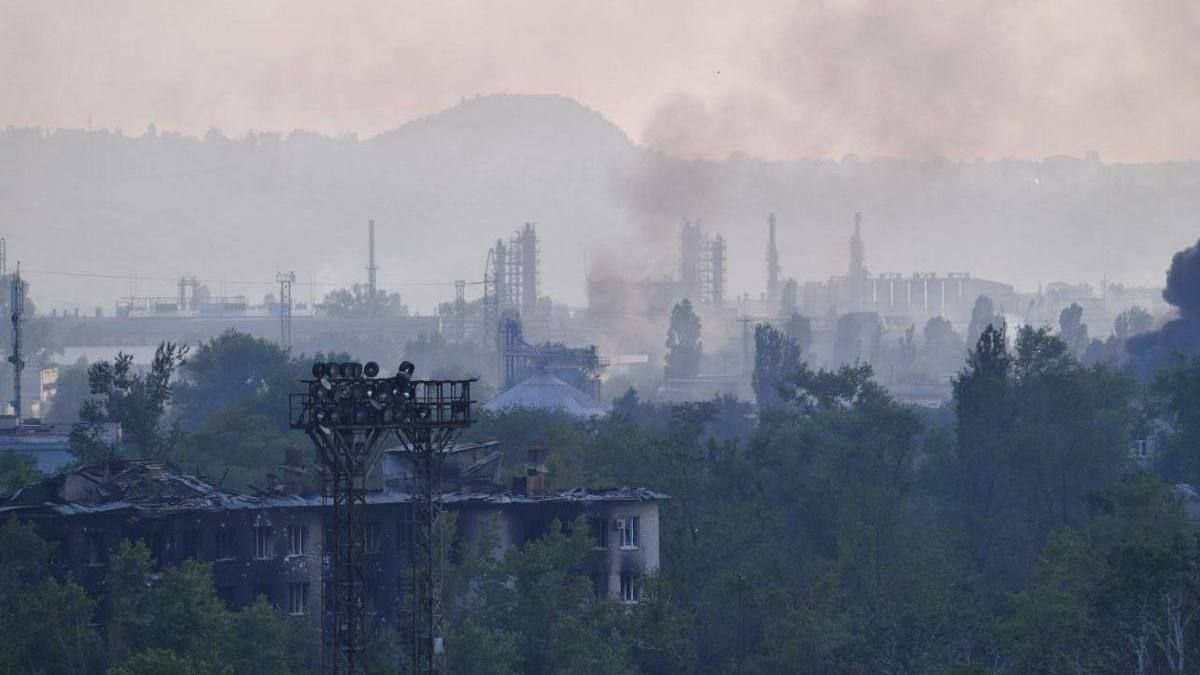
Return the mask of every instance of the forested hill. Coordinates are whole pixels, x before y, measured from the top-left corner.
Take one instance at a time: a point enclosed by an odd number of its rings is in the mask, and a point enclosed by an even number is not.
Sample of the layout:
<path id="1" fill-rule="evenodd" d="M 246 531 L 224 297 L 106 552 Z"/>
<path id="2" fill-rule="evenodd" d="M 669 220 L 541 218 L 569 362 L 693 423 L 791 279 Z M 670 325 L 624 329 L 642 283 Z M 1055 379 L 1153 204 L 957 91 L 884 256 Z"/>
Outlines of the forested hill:
<path id="1" fill-rule="evenodd" d="M 1200 162 L 1118 166 L 1096 159 L 1055 158 L 1038 161 L 919 162 L 906 160 L 765 162 L 739 155 L 720 162 L 678 160 L 643 148 L 597 112 L 563 97 L 498 95 L 476 98 L 370 139 L 332 138 L 304 132 L 252 134 L 231 139 L 214 130 L 200 139 L 149 130 L 144 134 L 10 129 L 0 133 L 0 233 L 29 268 L 169 276 L 187 272 L 211 278 L 271 279 L 277 269 L 295 269 L 301 278 L 341 282 L 363 276 L 366 218 L 377 220 L 382 283 L 402 290 L 417 308 L 427 309 L 450 289 L 406 284 L 480 277 L 487 245 L 527 221 L 537 222 L 542 240 L 543 290 L 572 304 L 583 304 L 584 259 L 600 265 L 607 249 L 636 271 L 674 269 L 676 228 L 681 218 L 698 218 L 730 239 L 730 291 L 760 293 L 766 212 L 778 213 L 784 273 L 808 280 L 842 272 L 851 213 L 863 211 L 868 263 L 873 271 L 969 271 L 1030 287 L 1054 279 L 1160 283 L 1162 262 L 1194 238 L 1200 206 Z M 127 281 L 86 285 L 48 276 L 35 281 L 35 295 L 54 300 L 45 307 L 109 305 L 113 296 L 130 292 Z M 154 269 L 147 268 L 145 252 L 156 251 Z M 229 287 L 227 292 L 253 292 L 255 288 Z M 142 281 L 138 292 L 157 292 Z"/>

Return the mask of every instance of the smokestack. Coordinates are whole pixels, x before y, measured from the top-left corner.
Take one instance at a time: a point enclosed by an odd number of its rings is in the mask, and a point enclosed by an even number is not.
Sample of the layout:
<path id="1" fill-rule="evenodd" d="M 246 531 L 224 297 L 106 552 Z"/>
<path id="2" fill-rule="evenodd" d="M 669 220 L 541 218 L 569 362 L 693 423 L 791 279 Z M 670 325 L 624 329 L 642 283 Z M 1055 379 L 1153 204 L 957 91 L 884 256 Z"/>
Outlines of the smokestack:
<path id="1" fill-rule="evenodd" d="M 377 268 L 375 262 L 375 224 L 373 218 L 369 222 L 369 251 L 368 278 L 368 297 L 367 308 L 369 317 L 373 317 L 375 313 L 376 296 L 377 288 Z"/>
<path id="2" fill-rule="evenodd" d="M 774 213 L 770 213 L 768 219 L 769 230 L 767 252 L 767 287 L 766 292 L 769 305 L 773 306 L 778 300 L 781 276 L 781 272 L 776 242 L 776 219 Z"/>

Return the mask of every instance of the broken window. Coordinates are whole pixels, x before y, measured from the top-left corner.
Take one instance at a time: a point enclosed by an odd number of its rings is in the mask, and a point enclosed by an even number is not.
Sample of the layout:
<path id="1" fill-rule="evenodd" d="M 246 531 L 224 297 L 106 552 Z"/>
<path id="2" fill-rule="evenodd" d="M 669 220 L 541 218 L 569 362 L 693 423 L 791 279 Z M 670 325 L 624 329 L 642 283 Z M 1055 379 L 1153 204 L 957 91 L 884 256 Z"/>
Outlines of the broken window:
<path id="1" fill-rule="evenodd" d="M 292 525 L 287 527 L 287 533 L 289 545 L 289 555 L 306 555 L 308 548 L 308 530 L 307 525 Z"/>
<path id="2" fill-rule="evenodd" d="M 382 536 L 380 522 L 368 522 L 366 530 L 366 549 L 367 553 L 378 553 L 381 549 L 381 543 Z"/>
<path id="3" fill-rule="evenodd" d="M 404 550 L 413 548 L 415 540 L 415 528 L 414 515 L 411 508 L 405 508 L 397 522 L 397 537 L 396 546 L 397 550 Z"/>
<path id="4" fill-rule="evenodd" d="M 631 572 L 622 572 L 620 576 L 620 594 L 622 602 L 629 603 L 635 603 L 639 601 L 640 590 L 637 583 L 637 578 L 635 574 Z"/>
<path id="5" fill-rule="evenodd" d="M 162 563 L 168 563 L 173 562 L 178 559 L 178 549 L 177 538 L 174 533 L 168 533 L 165 536 L 162 552 Z"/>
<path id="6" fill-rule="evenodd" d="M 255 527 L 255 559 L 265 560 L 273 558 L 273 544 L 271 527 L 267 526 Z"/>
<path id="7" fill-rule="evenodd" d="M 307 613 L 307 607 L 309 586 L 309 582 L 294 582 L 289 584 L 289 614 L 296 616 L 300 616 Z"/>
<path id="8" fill-rule="evenodd" d="M 216 558 L 219 560 L 230 560 L 236 558 L 236 541 L 234 532 L 232 528 L 220 528 L 217 533 L 217 553 Z"/>
<path id="9" fill-rule="evenodd" d="M 197 529 L 188 529 L 183 532 L 182 543 L 182 554 L 185 559 L 195 559 L 199 557 L 200 539 L 200 531 Z"/>
<path id="10" fill-rule="evenodd" d="M 589 521 L 593 545 L 596 549 L 607 549 L 609 545 L 608 542 L 608 533 L 607 520 L 602 518 L 594 518 Z"/>
<path id="11" fill-rule="evenodd" d="M 87 560 L 88 566 L 101 566 L 105 564 L 105 554 L 104 537 L 101 531 L 90 530 L 85 533 Z"/>
<path id="12" fill-rule="evenodd" d="M 640 517 L 623 517 L 617 519 L 617 529 L 620 533 L 621 542 L 620 544 L 622 548 L 638 548 L 640 544 L 639 541 Z"/>

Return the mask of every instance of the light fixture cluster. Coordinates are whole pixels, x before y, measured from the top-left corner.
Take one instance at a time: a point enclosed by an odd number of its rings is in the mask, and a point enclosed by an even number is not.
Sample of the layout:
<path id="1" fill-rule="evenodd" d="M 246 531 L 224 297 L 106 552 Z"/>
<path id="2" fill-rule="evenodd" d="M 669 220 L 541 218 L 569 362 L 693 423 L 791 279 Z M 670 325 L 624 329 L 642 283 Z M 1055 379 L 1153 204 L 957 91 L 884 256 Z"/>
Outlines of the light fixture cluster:
<path id="1" fill-rule="evenodd" d="M 419 423 L 429 419 L 435 401 L 418 400 L 416 383 L 411 379 L 416 367 L 409 361 L 402 362 L 394 376 L 379 378 L 380 366 L 374 361 L 363 364 L 356 362 L 316 362 L 312 369 L 313 380 L 308 381 L 308 392 L 302 414 L 304 426 L 334 429 L 399 426 L 408 423 Z"/>

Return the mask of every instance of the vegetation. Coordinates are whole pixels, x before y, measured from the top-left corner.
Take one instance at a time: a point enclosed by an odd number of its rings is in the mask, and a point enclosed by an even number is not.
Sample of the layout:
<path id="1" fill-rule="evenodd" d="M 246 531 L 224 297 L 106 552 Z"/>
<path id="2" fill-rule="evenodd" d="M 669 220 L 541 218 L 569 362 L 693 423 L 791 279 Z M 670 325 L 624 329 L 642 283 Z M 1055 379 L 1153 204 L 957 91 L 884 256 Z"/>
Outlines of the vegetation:
<path id="1" fill-rule="evenodd" d="M 812 369 L 791 330 L 756 329 L 755 407 L 729 396 L 685 404 L 647 403 L 632 389 L 618 398 L 608 419 L 584 421 L 531 409 L 482 417 L 467 439 L 501 438 L 513 464 L 530 443 L 549 446 L 551 485 L 642 485 L 671 495 L 661 506 L 661 570 L 642 580 L 636 606 L 596 599 L 584 562 L 591 547 L 586 522 L 555 523 L 541 540 L 497 558 L 493 532 L 480 545 L 456 550 L 448 576 L 448 657 L 455 672 L 507 673 L 1173 673 L 1192 672 L 1200 653 L 1200 529 L 1187 517 L 1177 483 L 1200 483 L 1200 358 L 1178 358 L 1145 384 L 1107 362 L 1087 363 L 1060 334 L 1025 326 L 1011 336 L 1001 322 L 985 323 L 953 382 L 953 402 L 936 411 L 894 401 L 865 362 L 830 370 Z M 0 621 L 10 636 L 0 650 L 0 672 L 113 673 L 302 672 L 312 638 L 263 602 L 233 613 L 215 600 L 209 568 L 193 561 L 156 575 L 143 545 L 126 542 L 109 568 L 111 619 L 104 638 L 88 623 L 96 606 L 76 585 L 49 575 L 51 550 L 29 527 L 10 522 L 0 532 Z M 300 376 L 309 363 L 247 336 L 229 334 L 201 347 L 181 368 L 177 387 L 156 385 L 183 357 L 164 346 L 149 373 L 136 374 L 117 363 L 96 365 L 86 419 L 130 419 L 137 430 L 121 453 L 154 451 L 209 472 L 227 466 L 231 484 L 251 483 L 281 460 L 293 440 L 275 412 L 285 405 L 286 381 Z M 912 348 L 913 362 L 940 369 L 958 344 L 949 325 L 935 319 L 925 326 L 927 352 Z M 699 320 L 681 303 L 672 322 L 673 366 L 699 352 Z M 383 673 L 398 658 L 394 631 L 381 623 L 369 643 Z M 1152 439 L 1160 450 L 1150 463 L 1135 464 L 1128 451 L 1134 439 Z M 29 466 L 13 455 L 0 462 L 12 485 Z M 195 420 L 173 443 L 164 441 L 176 418 Z M 1080 328 L 1072 314 L 1064 317 L 1063 334 Z M 1145 328 L 1131 311 L 1129 332 Z"/>

